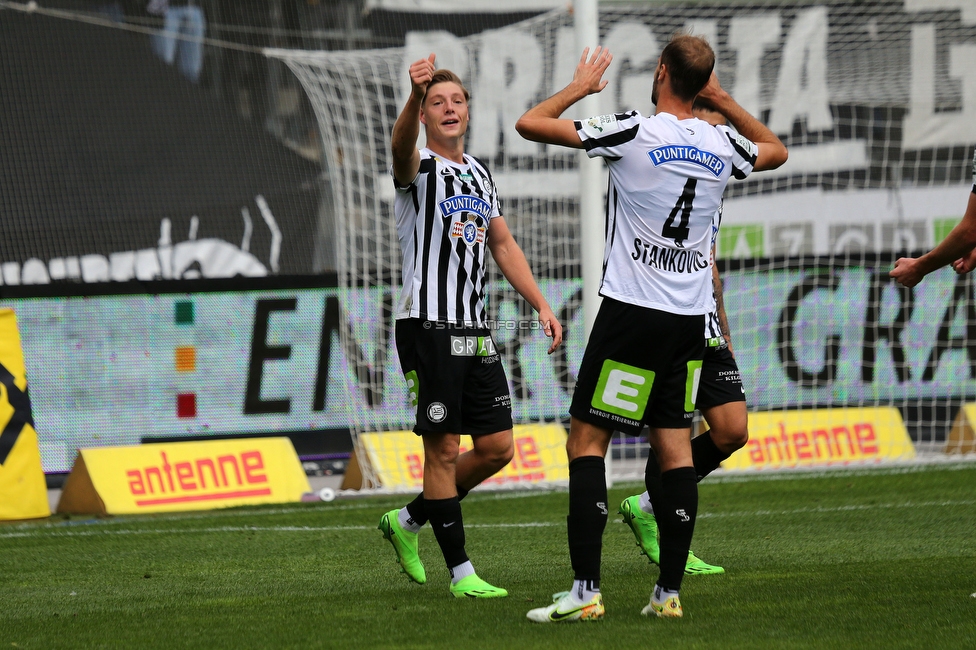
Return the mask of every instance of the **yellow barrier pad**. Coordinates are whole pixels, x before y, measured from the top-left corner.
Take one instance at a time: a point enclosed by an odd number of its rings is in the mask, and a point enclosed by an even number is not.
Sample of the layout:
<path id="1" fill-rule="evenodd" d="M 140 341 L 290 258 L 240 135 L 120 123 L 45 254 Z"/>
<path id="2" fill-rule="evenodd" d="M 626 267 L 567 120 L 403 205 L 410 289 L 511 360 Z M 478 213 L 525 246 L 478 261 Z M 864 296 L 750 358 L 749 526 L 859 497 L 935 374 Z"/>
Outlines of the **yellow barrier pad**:
<path id="1" fill-rule="evenodd" d="M 515 452 L 513 460 L 497 474 L 482 484 L 491 486 L 568 481 L 568 465 L 565 452 L 566 430 L 559 424 L 532 424 L 528 425 L 516 425 L 513 430 Z M 411 431 L 365 432 L 360 437 L 374 471 L 383 487 L 393 489 L 400 488 L 423 489 L 423 477 L 424 452 L 421 438 Z M 464 452 L 471 448 L 471 438 L 462 435 L 460 453 Z"/>
<path id="2" fill-rule="evenodd" d="M 891 407 L 872 408 L 839 408 L 749 413 L 749 443 L 721 464 L 725 470 L 753 470 L 879 463 L 886 460 L 907 460 L 915 457 L 915 451 L 899 411 Z"/>
<path id="3" fill-rule="evenodd" d="M 126 447 L 80 449 L 71 473 L 65 483 L 57 509 L 58 513 L 122 514 L 200 510 L 246 505 L 299 502 L 303 493 L 312 491 L 290 439 L 280 437 L 197 442 L 155 443 Z"/>

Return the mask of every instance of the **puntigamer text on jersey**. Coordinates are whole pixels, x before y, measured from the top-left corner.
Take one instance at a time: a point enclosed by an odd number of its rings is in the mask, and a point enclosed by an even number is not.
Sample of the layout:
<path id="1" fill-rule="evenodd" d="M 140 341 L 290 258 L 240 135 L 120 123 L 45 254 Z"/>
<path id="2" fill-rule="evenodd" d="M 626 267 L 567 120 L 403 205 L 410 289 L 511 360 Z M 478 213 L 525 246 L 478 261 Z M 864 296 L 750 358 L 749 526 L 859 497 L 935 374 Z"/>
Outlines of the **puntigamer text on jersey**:
<path id="1" fill-rule="evenodd" d="M 490 218 L 491 212 L 491 204 L 484 200 L 478 197 L 469 195 L 460 195 L 448 198 L 439 202 L 439 208 L 444 216 L 449 216 L 459 212 L 469 212 L 474 213 L 486 219 Z"/>
<path id="2" fill-rule="evenodd" d="M 720 177 L 726 166 L 725 162 L 716 154 L 690 146 L 670 145 L 656 148 L 647 152 L 654 166 L 674 162 L 691 162 L 707 169 L 716 177 Z"/>

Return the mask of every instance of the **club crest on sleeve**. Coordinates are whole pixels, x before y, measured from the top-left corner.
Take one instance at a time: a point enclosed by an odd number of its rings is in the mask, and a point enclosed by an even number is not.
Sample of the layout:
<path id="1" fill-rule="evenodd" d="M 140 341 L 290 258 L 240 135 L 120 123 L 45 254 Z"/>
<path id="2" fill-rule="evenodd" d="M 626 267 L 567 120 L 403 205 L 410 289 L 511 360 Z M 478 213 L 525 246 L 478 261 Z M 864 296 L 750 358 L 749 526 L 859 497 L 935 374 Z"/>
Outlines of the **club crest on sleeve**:
<path id="1" fill-rule="evenodd" d="M 756 144 L 739 134 L 735 134 L 734 138 L 737 145 L 749 154 L 749 156 L 756 156 L 758 153 L 758 148 Z"/>
<path id="2" fill-rule="evenodd" d="M 600 115 L 602 116 L 597 116 L 587 119 L 586 124 L 591 129 L 601 133 L 604 131 L 606 126 L 616 121 L 615 115 Z"/>

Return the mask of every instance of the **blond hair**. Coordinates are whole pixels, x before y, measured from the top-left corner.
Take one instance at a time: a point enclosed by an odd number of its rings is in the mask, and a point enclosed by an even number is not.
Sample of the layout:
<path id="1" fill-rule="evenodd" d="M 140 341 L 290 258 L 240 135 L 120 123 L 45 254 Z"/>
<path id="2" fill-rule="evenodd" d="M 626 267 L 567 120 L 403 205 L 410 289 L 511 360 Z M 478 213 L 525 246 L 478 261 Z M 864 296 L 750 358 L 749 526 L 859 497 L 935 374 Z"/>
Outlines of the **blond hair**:
<path id="1" fill-rule="evenodd" d="M 428 84 L 421 104 L 425 104 L 426 100 L 431 88 L 438 84 L 448 82 L 454 83 L 460 87 L 464 95 L 466 102 L 470 100 L 470 96 L 468 91 L 463 84 L 460 78 L 453 72 L 447 69 L 438 69 L 433 73 L 431 81 Z"/>

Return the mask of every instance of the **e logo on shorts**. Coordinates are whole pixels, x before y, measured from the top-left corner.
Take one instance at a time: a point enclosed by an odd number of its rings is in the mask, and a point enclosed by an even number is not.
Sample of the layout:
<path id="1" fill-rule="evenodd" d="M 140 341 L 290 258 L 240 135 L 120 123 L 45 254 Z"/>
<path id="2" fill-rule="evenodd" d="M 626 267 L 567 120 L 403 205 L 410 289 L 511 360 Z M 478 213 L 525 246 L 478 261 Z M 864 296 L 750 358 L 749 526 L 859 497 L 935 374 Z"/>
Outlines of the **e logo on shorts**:
<path id="1" fill-rule="evenodd" d="M 687 374 L 685 404 L 684 408 L 687 414 L 694 412 L 698 394 L 701 372 L 703 363 L 700 359 L 696 361 L 689 361 L 687 364 Z"/>
<path id="2" fill-rule="evenodd" d="M 633 420 L 641 420 L 643 416 L 655 377 L 655 372 L 606 359 L 604 362 L 596 388 L 590 404 L 595 408 Z"/>
<path id="3" fill-rule="evenodd" d="M 444 421 L 447 416 L 447 410 L 445 405 L 440 402 L 433 402 L 428 406 L 427 413 L 428 420 L 433 423 L 439 423 Z"/>

